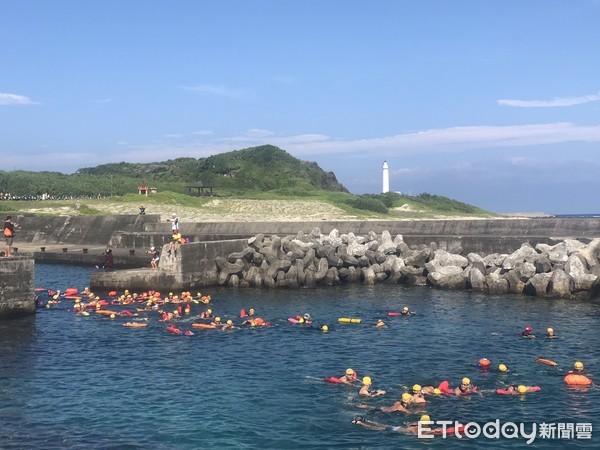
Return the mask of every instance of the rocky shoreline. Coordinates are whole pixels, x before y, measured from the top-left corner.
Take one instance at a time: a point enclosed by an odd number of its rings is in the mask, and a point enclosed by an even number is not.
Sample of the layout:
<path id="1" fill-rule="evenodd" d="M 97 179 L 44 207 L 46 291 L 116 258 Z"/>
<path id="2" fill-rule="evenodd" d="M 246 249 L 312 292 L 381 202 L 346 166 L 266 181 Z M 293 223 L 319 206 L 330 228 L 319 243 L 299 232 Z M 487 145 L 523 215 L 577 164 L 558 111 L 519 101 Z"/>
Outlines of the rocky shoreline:
<path id="1" fill-rule="evenodd" d="M 586 242 L 568 238 L 552 246 L 540 243 L 533 247 L 526 243 L 511 254 L 486 254 L 470 253 L 463 257 L 461 248 L 453 248 L 450 253 L 433 241 L 430 245 L 408 246 L 400 233 L 393 238 L 387 230 L 380 233 L 370 232 L 365 236 L 357 236 L 352 233 L 340 234 L 336 228 L 326 235 L 316 228 L 309 233 L 298 232 L 296 236 L 281 237 L 258 234 L 248 239 L 248 246 L 242 251 L 216 257 L 218 284 L 222 286 L 268 288 L 310 288 L 350 283 L 374 284 L 379 283 L 405 284 L 412 286 L 428 286 L 450 290 L 470 290 L 494 295 L 523 294 L 541 298 L 594 298 L 600 295 L 600 238 Z"/>

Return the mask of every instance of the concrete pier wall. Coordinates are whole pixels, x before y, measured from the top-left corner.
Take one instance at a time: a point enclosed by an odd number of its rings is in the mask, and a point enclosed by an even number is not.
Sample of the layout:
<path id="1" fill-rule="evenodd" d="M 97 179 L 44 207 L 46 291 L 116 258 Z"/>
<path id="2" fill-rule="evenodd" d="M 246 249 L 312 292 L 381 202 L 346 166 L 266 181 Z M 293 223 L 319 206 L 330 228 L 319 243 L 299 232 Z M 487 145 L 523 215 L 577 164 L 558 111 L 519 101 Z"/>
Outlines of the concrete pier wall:
<path id="1" fill-rule="evenodd" d="M 177 253 L 168 254 L 169 245 L 163 246 L 159 263 L 159 271 L 147 268 L 94 273 L 91 278 L 90 289 L 99 291 L 122 290 L 126 289 L 142 291 L 151 289 L 176 290 L 196 289 L 216 285 L 218 273 L 215 257 L 241 251 L 248 244 L 246 239 L 192 243 L 179 246 Z"/>
<path id="2" fill-rule="evenodd" d="M 0 319 L 12 318 L 34 314 L 35 310 L 34 295 L 34 285 L 35 279 L 34 260 L 31 258 L 15 256 L 8 258 L 0 258 Z"/>

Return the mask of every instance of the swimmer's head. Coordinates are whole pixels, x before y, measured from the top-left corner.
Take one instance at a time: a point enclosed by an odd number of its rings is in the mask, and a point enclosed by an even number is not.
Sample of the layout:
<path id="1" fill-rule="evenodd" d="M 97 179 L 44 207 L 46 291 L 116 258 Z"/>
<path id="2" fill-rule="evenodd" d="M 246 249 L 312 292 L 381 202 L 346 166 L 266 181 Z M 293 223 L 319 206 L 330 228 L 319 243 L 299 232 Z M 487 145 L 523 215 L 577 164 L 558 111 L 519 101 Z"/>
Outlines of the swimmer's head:
<path id="1" fill-rule="evenodd" d="M 498 370 L 501 372 L 506 372 L 508 369 L 506 365 L 505 364 L 501 364 L 498 366 Z"/>
<path id="2" fill-rule="evenodd" d="M 574 363 L 574 369 L 578 371 L 582 371 L 584 367 L 583 363 L 579 361 L 578 361 Z"/>
<path id="3" fill-rule="evenodd" d="M 521 394 L 525 394 L 527 392 L 527 388 L 523 385 L 519 385 L 518 388 L 518 392 Z"/>
<path id="4" fill-rule="evenodd" d="M 420 419 L 419 418 L 419 422 L 430 422 L 431 420 L 429 415 L 422 415 Z"/>
<path id="5" fill-rule="evenodd" d="M 532 331 L 532 327 L 530 326 L 526 326 L 525 330 L 528 331 Z"/>
<path id="6" fill-rule="evenodd" d="M 311 319 L 311 318 L 310 314 L 307 313 L 303 315 L 303 319 L 306 320 L 310 321 Z"/>
<path id="7" fill-rule="evenodd" d="M 443 392 L 438 388 L 434 388 L 434 391 L 433 391 L 435 395 L 439 395 Z"/>
<path id="8" fill-rule="evenodd" d="M 251 314 L 252 314 L 256 311 L 252 308 L 250 308 L 248 312 Z"/>
<path id="9" fill-rule="evenodd" d="M 469 378 L 465 377 L 464 377 L 461 382 L 464 385 L 469 385 L 471 384 L 471 380 Z"/>
<path id="10" fill-rule="evenodd" d="M 401 399 L 402 402 L 405 403 L 410 403 L 412 399 L 412 398 L 411 394 L 407 393 L 403 393 Z"/>
<path id="11" fill-rule="evenodd" d="M 353 376 L 355 372 L 354 371 L 352 368 L 347 368 L 345 374 L 348 376 Z"/>
<path id="12" fill-rule="evenodd" d="M 322 331 L 328 331 L 328 327 L 327 325 L 323 325 L 321 328 Z"/>
<path id="13" fill-rule="evenodd" d="M 234 324 L 233 323 L 232 320 L 227 320 L 227 324 L 230 325 Z"/>
<path id="14" fill-rule="evenodd" d="M 211 309 L 207 309 L 206 313 L 211 314 L 212 312 L 212 310 Z"/>
<path id="15" fill-rule="evenodd" d="M 368 376 L 364 376 L 362 380 L 363 385 L 370 386 L 372 383 L 372 379 Z"/>
<path id="16" fill-rule="evenodd" d="M 221 318 L 220 317 L 216 317 L 215 320 L 216 323 L 220 323 L 221 322 Z"/>
<path id="17" fill-rule="evenodd" d="M 551 328 L 547 328 L 547 333 L 549 334 L 553 334 L 554 332 L 555 331 Z"/>
<path id="18" fill-rule="evenodd" d="M 417 384 L 416 383 L 413 387 L 413 392 L 416 394 L 420 393 L 422 389 L 421 385 Z"/>
<path id="19" fill-rule="evenodd" d="M 403 311 L 408 312 L 409 310 L 409 309 L 406 305 L 403 309 Z"/>

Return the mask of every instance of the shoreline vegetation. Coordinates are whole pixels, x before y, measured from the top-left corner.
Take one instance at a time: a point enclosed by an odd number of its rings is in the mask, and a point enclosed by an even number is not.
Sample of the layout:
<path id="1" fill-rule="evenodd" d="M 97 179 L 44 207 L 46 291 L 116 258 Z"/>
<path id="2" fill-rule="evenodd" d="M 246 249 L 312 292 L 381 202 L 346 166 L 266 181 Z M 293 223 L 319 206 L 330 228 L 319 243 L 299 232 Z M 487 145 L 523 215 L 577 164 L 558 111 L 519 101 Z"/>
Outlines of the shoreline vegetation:
<path id="1" fill-rule="evenodd" d="M 367 221 L 390 220 L 448 220 L 538 218 L 552 216 L 542 213 L 528 213 L 494 214 L 481 210 L 471 214 L 454 210 L 449 211 L 425 205 L 418 205 L 408 202 L 397 206 L 393 205 L 386 214 L 351 207 L 347 204 L 332 202 L 325 199 L 305 199 L 281 197 L 269 198 L 197 197 L 169 192 L 146 196 L 132 194 L 95 199 L 83 199 L 18 201 L 12 200 L 0 202 L 0 214 L 47 216 L 124 215 L 138 215 L 140 206 L 144 206 L 146 214 L 159 214 L 162 220 L 170 217 L 173 212 L 177 213 L 182 223 L 189 222 L 244 222 L 273 221 L 277 222 L 300 221 Z"/>

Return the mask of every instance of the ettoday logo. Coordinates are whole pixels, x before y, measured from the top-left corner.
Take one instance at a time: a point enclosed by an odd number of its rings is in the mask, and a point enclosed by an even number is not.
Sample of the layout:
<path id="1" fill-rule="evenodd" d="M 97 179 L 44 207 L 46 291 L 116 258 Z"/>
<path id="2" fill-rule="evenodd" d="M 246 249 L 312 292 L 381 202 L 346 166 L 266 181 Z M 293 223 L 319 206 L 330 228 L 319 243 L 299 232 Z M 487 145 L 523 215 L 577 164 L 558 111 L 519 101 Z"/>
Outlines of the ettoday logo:
<path id="1" fill-rule="evenodd" d="M 472 421 L 465 424 L 455 421 L 419 421 L 417 434 L 420 439 L 432 439 L 438 437 L 444 438 L 453 437 L 460 439 L 476 439 L 482 437 L 490 439 L 524 439 L 527 445 L 532 443 L 537 439 L 592 439 L 592 423 L 530 423 L 530 424 L 510 422 L 501 423 L 498 418 L 494 421 L 481 424 Z"/>

